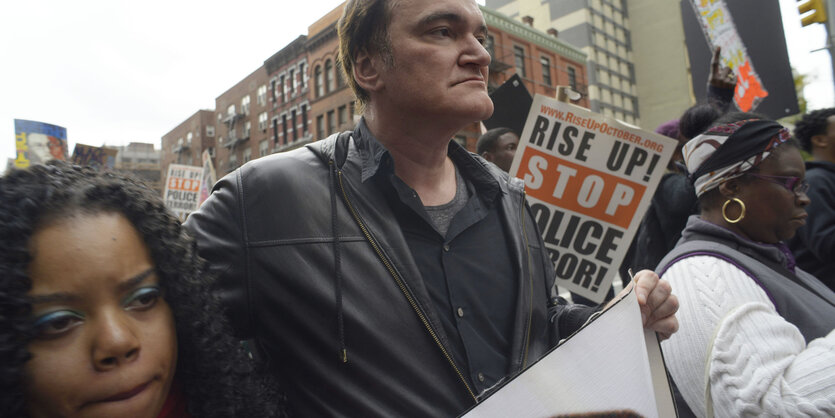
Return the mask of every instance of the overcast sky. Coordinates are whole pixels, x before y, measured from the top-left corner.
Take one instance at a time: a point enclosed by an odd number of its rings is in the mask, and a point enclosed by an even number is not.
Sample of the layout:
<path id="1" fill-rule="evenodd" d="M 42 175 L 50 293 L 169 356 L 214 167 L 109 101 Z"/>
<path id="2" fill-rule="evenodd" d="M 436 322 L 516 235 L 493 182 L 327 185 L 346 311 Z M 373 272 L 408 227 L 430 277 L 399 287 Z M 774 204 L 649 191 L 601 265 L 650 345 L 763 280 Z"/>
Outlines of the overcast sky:
<path id="1" fill-rule="evenodd" d="M 161 136 L 200 109 L 213 109 L 216 97 L 256 69 L 268 58 L 298 36 L 306 33 L 309 25 L 340 4 L 342 0 L 225 0 L 154 0 L 138 1 L 110 0 L 11 0 L 0 2 L 0 58 L 0 139 L 0 161 L 4 169 L 6 159 L 14 156 L 14 119 L 28 119 L 67 127 L 70 153 L 77 142 L 92 145 L 122 145 L 133 141 L 159 144 Z M 825 31 L 821 24 L 800 28 L 795 0 L 780 0 L 792 66 L 813 79 L 805 92 L 811 108 L 831 107 L 835 103 L 830 60 L 827 51 L 809 52 L 825 45 Z"/>

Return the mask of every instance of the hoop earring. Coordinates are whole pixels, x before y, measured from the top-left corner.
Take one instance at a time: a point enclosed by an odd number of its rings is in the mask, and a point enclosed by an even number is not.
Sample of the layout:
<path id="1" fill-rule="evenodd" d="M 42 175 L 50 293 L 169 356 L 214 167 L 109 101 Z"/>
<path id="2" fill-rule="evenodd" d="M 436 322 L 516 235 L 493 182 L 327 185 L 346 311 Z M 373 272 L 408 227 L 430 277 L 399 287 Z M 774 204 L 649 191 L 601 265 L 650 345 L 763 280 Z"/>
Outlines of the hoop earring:
<path id="1" fill-rule="evenodd" d="M 734 198 L 726 200 L 722 207 L 722 214 L 725 221 L 731 224 L 735 224 L 742 220 L 745 216 L 746 211 L 746 207 L 743 201 L 737 198 Z M 741 208 L 741 213 L 737 219 L 733 220 L 729 219 L 729 218 L 726 214 L 726 209 L 729 203 L 733 202 L 732 201 L 739 204 Z"/>

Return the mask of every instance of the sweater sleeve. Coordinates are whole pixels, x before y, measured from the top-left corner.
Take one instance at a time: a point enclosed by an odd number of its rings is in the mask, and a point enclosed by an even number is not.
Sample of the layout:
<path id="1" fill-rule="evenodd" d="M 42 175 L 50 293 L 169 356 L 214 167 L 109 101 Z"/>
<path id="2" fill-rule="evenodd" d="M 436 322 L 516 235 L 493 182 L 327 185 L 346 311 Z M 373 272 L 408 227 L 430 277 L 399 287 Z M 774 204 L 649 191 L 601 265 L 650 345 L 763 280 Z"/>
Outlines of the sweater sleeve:
<path id="1" fill-rule="evenodd" d="M 713 410 L 716 416 L 794 416 L 798 415 L 831 416 L 835 413 L 835 332 L 806 344 L 799 330 L 780 316 L 764 291 L 744 272 L 730 263 L 711 256 L 693 256 L 675 263 L 663 276 L 670 282 L 680 302 L 678 314 L 681 330 L 662 343 L 665 360 L 672 376 L 686 402 L 697 416 L 706 416 L 705 388 L 709 377 Z"/>

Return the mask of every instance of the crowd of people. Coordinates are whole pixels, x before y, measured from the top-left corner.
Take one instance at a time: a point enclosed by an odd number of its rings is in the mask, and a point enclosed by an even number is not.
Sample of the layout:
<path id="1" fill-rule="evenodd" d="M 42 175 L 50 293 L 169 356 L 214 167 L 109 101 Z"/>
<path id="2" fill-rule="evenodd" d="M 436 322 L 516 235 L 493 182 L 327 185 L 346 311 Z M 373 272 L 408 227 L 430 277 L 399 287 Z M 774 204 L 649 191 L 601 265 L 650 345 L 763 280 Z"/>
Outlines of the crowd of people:
<path id="1" fill-rule="evenodd" d="M 254 160 L 219 180 L 207 201 L 181 225 L 147 186 L 125 176 L 56 162 L 13 171 L 0 179 L 0 411 L 11 417 L 458 416 L 608 307 L 567 301 L 556 293 L 554 268 L 524 194 L 524 183 L 508 174 L 520 136 L 503 128 L 485 133 L 475 155 L 449 139 L 464 125 L 490 117 L 494 106 L 487 92 L 486 25 L 474 0 L 349 0 L 338 24 L 340 64 L 363 115 L 356 127 L 296 150 Z M 726 113 L 733 77 L 715 64 L 711 85 L 720 101 L 696 105 L 658 131 L 680 140 L 681 148 L 656 194 L 624 267 L 642 267 L 620 294 L 635 290 L 645 328 L 658 333 L 683 415 L 708 416 L 835 416 L 835 253 L 835 109 L 810 112 L 796 125 L 796 141 L 782 125 L 756 114 Z M 801 148 L 813 158 L 804 163 Z"/>

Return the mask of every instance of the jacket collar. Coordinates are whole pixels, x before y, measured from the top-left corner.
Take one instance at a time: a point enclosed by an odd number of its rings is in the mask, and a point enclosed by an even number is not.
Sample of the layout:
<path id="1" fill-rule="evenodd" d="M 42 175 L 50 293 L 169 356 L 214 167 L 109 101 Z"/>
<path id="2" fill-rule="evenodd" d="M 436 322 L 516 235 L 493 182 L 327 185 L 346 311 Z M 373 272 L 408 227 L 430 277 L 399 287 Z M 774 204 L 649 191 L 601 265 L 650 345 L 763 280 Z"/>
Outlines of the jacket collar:
<path id="1" fill-rule="evenodd" d="M 455 141 L 450 139 L 447 153 L 464 178 L 472 182 L 481 198 L 488 203 L 494 202 L 506 190 L 502 190 L 502 185 L 490 171 L 489 164 L 475 154 L 468 151 Z M 361 181 L 364 183 L 369 179 L 380 173 L 390 174 L 394 172 L 394 162 L 389 152 L 370 131 L 363 117 L 353 132 L 353 136 L 359 156 L 361 169 Z"/>

